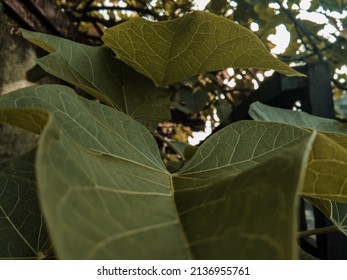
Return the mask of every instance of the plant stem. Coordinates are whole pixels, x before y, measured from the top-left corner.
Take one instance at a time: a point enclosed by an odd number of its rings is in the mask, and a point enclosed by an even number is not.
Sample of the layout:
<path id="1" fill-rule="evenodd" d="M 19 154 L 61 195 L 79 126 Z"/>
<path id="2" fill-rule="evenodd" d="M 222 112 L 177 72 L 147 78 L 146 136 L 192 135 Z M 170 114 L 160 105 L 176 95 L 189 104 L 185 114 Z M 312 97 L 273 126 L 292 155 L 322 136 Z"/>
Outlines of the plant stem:
<path id="1" fill-rule="evenodd" d="M 298 232 L 297 236 L 298 238 L 307 237 L 307 236 L 323 234 L 331 232 L 337 232 L 338 230 L 336 226 L 332 225 L 333 226 L 329 226 L 315 229 Z"/>
<path id="2" fill-rule="evenodd" d="M 173 150 L 179 155 L 181 155 L 181 153 L 171 142 L 171 141 L 166 139 L 162 136 L 157 133 L 152 133 L 153 136 L 159 140 L 165 143 Z"/>

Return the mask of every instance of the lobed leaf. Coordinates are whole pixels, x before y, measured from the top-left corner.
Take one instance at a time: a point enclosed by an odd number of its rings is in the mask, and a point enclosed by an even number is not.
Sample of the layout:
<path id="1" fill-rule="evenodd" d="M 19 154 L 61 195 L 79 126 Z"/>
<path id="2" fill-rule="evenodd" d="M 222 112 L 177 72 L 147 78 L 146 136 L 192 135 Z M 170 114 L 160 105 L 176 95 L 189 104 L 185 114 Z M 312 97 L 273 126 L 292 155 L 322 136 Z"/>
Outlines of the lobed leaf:
<path id="1" fill-rule="evenodd" d="M 116 108 L 136 119 L 145 121 L 156 122 L 170 119 L 169 102 L 169 96 L 156 87 L 151 81 L 128 66 L 120 60 L 115 58 L 112 52 L 107 47 L 94 47 L 81 44 L 65 39 L 50 35 L 22 30 L 23 37 L 51 53 L 43 58 L 38 59 L 38 64 L 49 73 L 79 87 L 106 104 Z"/>
<path id="2" fill-rule="evenodd" d="M 175 20 L 157 22 L 153 22 L 140 18 L 133 18 L 124 23 L 105 30 L 103 40 L 116 54 L 119 58 L 138 71 L 154 81 L 157 86 L 165 86 L 201 73 L 224 69 L 231 67 L 251 67 L 265 69 L 273 69 L 279 72 L 290 76 L 297 75 L 302 75 L 274 57 L 266 48 L 257 36 L 247 29 L 233 22 L 226 18 L 202 11 L 195 11 Z"/>

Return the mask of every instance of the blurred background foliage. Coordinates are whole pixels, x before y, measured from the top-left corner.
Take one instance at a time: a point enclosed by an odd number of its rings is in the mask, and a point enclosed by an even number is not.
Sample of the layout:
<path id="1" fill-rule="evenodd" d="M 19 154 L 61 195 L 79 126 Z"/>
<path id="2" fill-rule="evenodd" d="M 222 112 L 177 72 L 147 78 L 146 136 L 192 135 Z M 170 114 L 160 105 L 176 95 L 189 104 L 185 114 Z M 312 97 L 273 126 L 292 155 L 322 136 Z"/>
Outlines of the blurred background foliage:
<path id="1" fill-rule="evenodd" d="M 132 17 L 141 17 L 151 20 L 167 20 L 177 18 L 193 10 L 205 10 L 228 18 L 254 31 L 266 46 L 279 58 L 292 66 L 296 66 L 311 62 L 324 61 L 329 64 L 337 117 L 341 119 L 347 119 L 347 1 L 341 0 L 320 0 L 316 1 L 304 0 L 215 0 L 208 1 L 178 0 L 56 0 L 59 6 L 76 24 L 76 28 L 88 38 L 90 44 L 98 45 L 102 43 L 101 38 L 104 29 L 121 23 Z M 268 77 L 274 72 L 252 69 L 230 69 L 201 75 L 179 83 L 171 85 L 166 89 L 171 95 L 171 101 L 172 119 L 165 123 L 155 124 L 158 142 L 163 152 L 163 156 L 168 163 L 176 162 L 172 168 L 173 172 L 182 160 L 189 158 L 190 151 L 195 148 L 185 149 L 182 143 L 197 144 L 216 129 L 228 124 L 233 121 L 230 117 L 231 111 L 253 92 Z"/>

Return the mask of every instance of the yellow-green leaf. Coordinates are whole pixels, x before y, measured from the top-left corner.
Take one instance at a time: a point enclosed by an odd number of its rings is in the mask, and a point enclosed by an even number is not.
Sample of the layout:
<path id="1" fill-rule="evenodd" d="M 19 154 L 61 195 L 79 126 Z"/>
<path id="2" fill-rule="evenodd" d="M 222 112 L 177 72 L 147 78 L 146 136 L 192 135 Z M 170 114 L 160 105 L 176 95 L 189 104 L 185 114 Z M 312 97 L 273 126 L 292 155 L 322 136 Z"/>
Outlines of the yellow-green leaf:
<path id="1" fill-rule="evenodd" d="M 151 79 L 159 86 L 164 86 L 190 77 L 199 73 L 225 69 L 229 67 L 251 67 L 265 69 L 273 69 L 279 72 L 290 76 L 297 75 L 302 75 L 274 57 L 266 48 L 257 36 L 247 29 L 233 22 L 226 18 L 202 11 L 195 11 L 177 19 L 168 21 L 154 22 L 139 18 L 133 18 L 124 23 L 108 29 L 104 33 L 103 40 L 116 54 L 119 58 L 138 71 Z"/>
<path id="2" fill-rule="evenodd" d="M 313 145 L 309 160 L 307 164 L 307 169 L 304 187 L 302 191 L 302 195 L 331 200 L 347 203 L 347 149 L 340 145 L 322 133 L 319 132 Z M 340 135 L 346 142 L 347 138 L 347 135 Z"/>
<path id="3" fill-rule="evenodd" d="M 297 192 L 301 189 L 304 176 L 304 168 L 314 136 L 300 129 L 291 126 L 258 122 L 240 122 L 227 127 L 210 137 L 197 151 L 193 157 L 181 171 L 174 175 L 175 198 L 180 217 L 188 239 L 193 254 L 196 258 L 207 259 L 219 259 L 223 258 L 240 259 L 291 259 L 297 257 L 296 240 Z"/>

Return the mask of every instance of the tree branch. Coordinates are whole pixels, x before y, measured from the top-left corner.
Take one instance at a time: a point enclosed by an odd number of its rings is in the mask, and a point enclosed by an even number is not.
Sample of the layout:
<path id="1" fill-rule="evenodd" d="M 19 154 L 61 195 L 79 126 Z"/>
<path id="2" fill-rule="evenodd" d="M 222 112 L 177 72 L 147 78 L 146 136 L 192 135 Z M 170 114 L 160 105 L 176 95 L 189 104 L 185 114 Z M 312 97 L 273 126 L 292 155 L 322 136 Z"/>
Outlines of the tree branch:
<path id="1" fill-rule="evenodd" d="M 284 7 L 282 2 L 278 0 L 275 0 L 278 5 L 279 5 L 281 9 L 288 17 L 291 21 L 295 24 L 296 28 L 299 28 L 303 34 L 304 34 L 312 48 L 312 50 L 316 53 L 319 58 L 320 61 L 324 61 L 323 57 L 320 50 L 319 49 L 314 41 L 311 36 L 313 36 L 315 37 L 303 23 L 298 20 L 292 12 Z M 303 37 L 299 34 L 298 32 L 299 37 Z M 305 42 L 301 39 L 303 42 L 304 43 Z"/>

